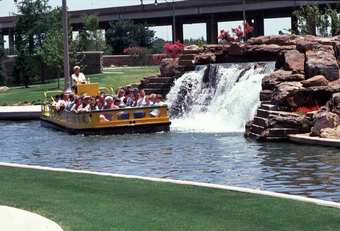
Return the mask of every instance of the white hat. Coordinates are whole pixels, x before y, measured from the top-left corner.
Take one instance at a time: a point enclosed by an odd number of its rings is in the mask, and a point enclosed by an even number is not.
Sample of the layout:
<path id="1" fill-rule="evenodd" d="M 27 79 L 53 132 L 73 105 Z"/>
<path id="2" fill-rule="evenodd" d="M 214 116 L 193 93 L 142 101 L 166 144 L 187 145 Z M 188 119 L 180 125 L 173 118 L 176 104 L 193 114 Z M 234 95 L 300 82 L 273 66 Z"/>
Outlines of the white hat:
<path id="1" fill-rule="evenodd" d="M 106 96 L 105 99 L 105 101 L 113 101 L 113 97 L 111 96 Z"/>
<path id="2" fill-rule="evenodd" d="M 81 69 L 80 66 L 74 66 L 73 70 L 75 70 L 79 69 L 80 70 Z"/>

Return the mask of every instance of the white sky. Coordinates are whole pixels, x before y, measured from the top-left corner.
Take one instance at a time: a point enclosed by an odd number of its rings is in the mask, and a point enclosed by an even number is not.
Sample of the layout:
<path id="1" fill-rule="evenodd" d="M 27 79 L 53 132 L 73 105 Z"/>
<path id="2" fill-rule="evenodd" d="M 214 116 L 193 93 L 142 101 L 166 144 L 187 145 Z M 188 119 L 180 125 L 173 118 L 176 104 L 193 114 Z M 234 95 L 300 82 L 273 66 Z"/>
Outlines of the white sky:
<path id="1" fill-rule="evenodd" d="M 68 0 L 68 5 L 70 10 L 77 10 L 95 8 L 111 7 L 116 6 L 139 5 L 141 0 Z M 282 18 L 280 19 L 265 19 L 265 34 L 277 34 L 279 30 L 288 29 L 290 28 L 290 18 Z M 183 29 L 184 33 L 184 39 L 188 39 L 192 38 L 197 39 L 202 37 L 206 38 L 206 28 L 205 24 L 185 24 Z M 0 16 L 5 16 L 12 15 L 16 10 L 13 0 L 2 0 L 0 3 Z M 171 40 L 172 37 L 171 26 L 163 26 L 161 27 L 152 27 L 156 32 L 156 36 L 163 39 L 167 40 Z M 218 26 L 220 31 L 222 28 L 229 31 L 231 27 L 239 26 L 241 24 L 240 20 L 235 22 L 220 22 Z M 61 0 L 49 0 L 51 6 L 61 5 Z M 153 0 L 143 0 L 144 4 L 152 3 L 156 2 Z M 158 2 L 165 2 L 165 0 L 158 0 Z"/>

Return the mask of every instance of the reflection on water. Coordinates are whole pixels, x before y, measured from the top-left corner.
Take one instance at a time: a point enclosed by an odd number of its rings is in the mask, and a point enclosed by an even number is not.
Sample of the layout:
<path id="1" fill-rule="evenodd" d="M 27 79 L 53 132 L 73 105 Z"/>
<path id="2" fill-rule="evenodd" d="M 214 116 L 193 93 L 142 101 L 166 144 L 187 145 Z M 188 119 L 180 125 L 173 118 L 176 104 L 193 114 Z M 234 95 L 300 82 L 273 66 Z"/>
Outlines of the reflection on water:
<path id="1" fill-rule="evenodd" d="M 39 122 L 28 122 L 26 123 L 0 123 L 0 162 L 7 162 L 79 169 L 126 174 L 198 181 L 264 189 L 274 191 L 308 196 L 330 200 L 340 201 L 340 154 L 339 149 L 320 147 L 302 146 L 286 143 L 262 143 L 250 142 L 244 139 L 241 134 L 234 134 L 174 133 L 163 133 L 144 135 L 104 136 L 73 136 L 40 127 Z"/>

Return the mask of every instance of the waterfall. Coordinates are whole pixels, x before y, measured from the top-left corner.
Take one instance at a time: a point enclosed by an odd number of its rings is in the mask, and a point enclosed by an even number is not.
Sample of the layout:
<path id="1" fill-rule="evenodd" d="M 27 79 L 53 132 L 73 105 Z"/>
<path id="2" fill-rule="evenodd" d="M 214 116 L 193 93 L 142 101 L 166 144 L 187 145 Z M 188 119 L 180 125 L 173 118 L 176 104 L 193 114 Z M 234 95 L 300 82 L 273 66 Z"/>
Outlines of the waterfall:
<path id="1" fill-rule="evenodd" d="M 259 104 L 259 94 L 261 90 L 261 83 L 264 76 L 274 70 L 275 63 L 270 62 L 266 63 L 213 64 L 206 66 L 198 66 L 195 71 L 185 73 L 184 75 L 175 81 L 174 85 L 167 96 L 167 103 L 170 109 L 170 114 L 172 118 L 172 128 L 177 131 L 190 132 L 239 132 L 244 131 L 245 123 L 253 117 Z"/>

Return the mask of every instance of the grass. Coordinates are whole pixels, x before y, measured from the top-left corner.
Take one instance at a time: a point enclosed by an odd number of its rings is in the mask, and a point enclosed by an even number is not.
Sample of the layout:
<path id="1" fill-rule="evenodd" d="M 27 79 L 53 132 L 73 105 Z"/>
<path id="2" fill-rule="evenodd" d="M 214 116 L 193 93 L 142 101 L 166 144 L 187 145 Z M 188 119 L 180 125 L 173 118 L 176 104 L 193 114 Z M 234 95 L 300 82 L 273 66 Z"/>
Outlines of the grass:
<path id="1" fill-rule="evenodd" d="M 124 68 L 119 68 L 115 69 L 107 70 L 102 74 L 90 75 L 86 77 L 89 77 L 91 82 L 99 82 L 101 87 L 111 87 L 116 90 L 118 87 L 127 85 L 132 83 L 136 83 L 143 78 L 149 75 L 153 75 L 158 73 L 159 71 L 157 66 L 148 66 L 146 67 Z M 22 87 L 14 87 L 4 93 L 0 93 L 0 106 L 12 105 L 35 104 L 41 104 L 43 100 L 43 92 L 47 91 L 51 91 L 58 90 L 57 85 L 58 87 L 57 80 L 54 80 L 48 83 L 40 85 L 33 85 L 28 88 Z M 61 85 L 60 89 L 63 89 L 63 80 L 61 80 Z"/>
<path id="2" fill-rule="evenodd" d="M 1 181 L 0 194 L 0 204 L 20 208 L 39 213 L 55 221 L 63 227 L 64 231 L 91 231 L 95 230 L 106 231 L 123 231 L 134 230 L 143 231 L 166 230 L 187 231 L 193 230 L 206 231 L 220 230 L 227 231 L 292 231 L 297 230 L 320 231 L 331 231 L 340 230 L 340 210 L 328 208 L 306 203 L 269 197 L 221 190 L 146 181 L 81 174 L 4 167 L 0 167 L 0 177 Z"/>

